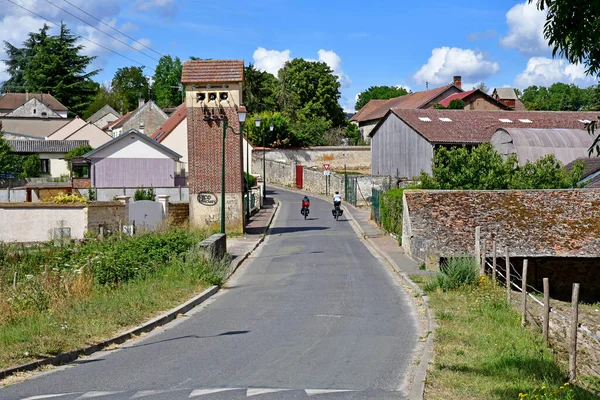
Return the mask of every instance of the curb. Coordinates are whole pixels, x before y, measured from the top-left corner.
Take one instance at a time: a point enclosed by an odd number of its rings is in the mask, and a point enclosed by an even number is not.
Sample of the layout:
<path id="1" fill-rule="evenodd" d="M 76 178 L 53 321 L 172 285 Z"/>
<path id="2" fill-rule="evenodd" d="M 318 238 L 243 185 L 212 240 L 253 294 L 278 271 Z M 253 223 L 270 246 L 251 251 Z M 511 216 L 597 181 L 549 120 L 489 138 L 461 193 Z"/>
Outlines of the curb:
<path id="1" fill-rule="evenodd" d="M 406 273 L 401 270 L 395 262 L 385 251 L 381 250 L 377 244 L 370 240 L 370 238 L 361 228 L 352 215 L 352 213 L 347 207 L 346 210 L 351 217 L 351 223 L 357 231 L 361 233 L 363 238 L 372 246 L 381 257 L 385 259 L 387 263 L 391 265 L 394 270 L 402 279 L 422 300 L 425 308 L 427 321 L 427 338 L 420 361 L 414 376 L 409 395 L 409 400 L 420 400 L 424 399 L 425 383 L 429 366 L 433 353 L 433 334 L 435 329 L 435 325 L 430 308 L 429 309 L 428 299 L 418 285 L 413 282 Z"/>
<path id="2" fill-rule="evenodd" d="M 6 378 L 19 372 L 26 372 L 35 370 L 42 366 L 49 365 L 59 366 L 76 360 L 80 357 L 89 355 L 102 350 L 111 345 L 123 343 L 135 336 L 151 331 L 156 328 L 162 326 L 175 319 L 178 315 L 183 314 L 205 301 L 219 291 L 219 286 L 212 286 L 200 294 L 167 312 L 135 328 L 129 330 L 112 338 L 90 346 L 32 362 L 18 366 L 0 370 L 0 380 Z"/>
<path id="3" fill-rule="evenodd" d="M 240 257 L 232 263 L 232 269 L 230 273 L 226 278 L 225 281 L 229 280 L 245 260 L 257 249 L 259 245 L 263 243 L 268 234 L 270 230 L 271 225 L 276 215 L 279 211 L 279 201 L 275 200 L 275 210 L 272 215 L 268 223 L 265 232 L 261 236 L 253 248 Z"/>

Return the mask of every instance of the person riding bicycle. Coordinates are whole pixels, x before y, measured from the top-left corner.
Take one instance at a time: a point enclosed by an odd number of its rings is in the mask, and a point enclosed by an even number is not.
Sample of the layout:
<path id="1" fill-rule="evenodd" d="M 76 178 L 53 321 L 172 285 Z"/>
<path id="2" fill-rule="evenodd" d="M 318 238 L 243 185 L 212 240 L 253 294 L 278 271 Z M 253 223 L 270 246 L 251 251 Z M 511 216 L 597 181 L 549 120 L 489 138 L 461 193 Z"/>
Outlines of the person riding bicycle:
<path id="1" fill-rule="evenodd" d="M 334 196 L 333 197 L 334 208 L 339 207 L 341 204 L 342 198 L 338 191 L 336 191 Z"/>
<path id="2" fill-rule="evenodd" d="M 310 202 L 309 198 L 305 195 L 302 200 L 302 208 L 309 208 L 310 204 Z"/>

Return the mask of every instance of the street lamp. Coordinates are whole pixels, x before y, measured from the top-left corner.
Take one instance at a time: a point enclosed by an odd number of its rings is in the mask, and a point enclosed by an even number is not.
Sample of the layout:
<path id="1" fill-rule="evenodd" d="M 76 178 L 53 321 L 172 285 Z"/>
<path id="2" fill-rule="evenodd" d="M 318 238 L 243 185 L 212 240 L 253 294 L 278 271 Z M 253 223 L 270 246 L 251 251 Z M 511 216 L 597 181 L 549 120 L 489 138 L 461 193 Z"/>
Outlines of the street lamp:
<path id="1" fill-rule="evenodd" d="M 205 119 L 209 118 L 210 119 L 223 119 L 222 139 L 222 180 L 221 184 L 222 188 L 221 193 L 221 233 L 225 235 L 225 160 L 226 138 L 226 133 L 228 126 L 228 121 L 226 116 L 222 116 L 221 118 L 209 116 L 205 116 Z M 245 123 L 247 112 L 245 106 L 241 105 L 238 109 L 238 117 L 240 124 L 240 131 L 236 132 L 232 127 L 229 127 L 235 135 L 241 135 L 243 130 L 243 124 Z"/>
<path id="2" fill-rule="evenodd" d="M 266 200 L 266 176 L 265 159 L 266 155 L 265 138 L 265 134 L 263 131 L 263 198 L 265 202 Z M 273 132 L 274 128 L 274 127 L 273 123 L 270 123 L 270 132 Z"/>

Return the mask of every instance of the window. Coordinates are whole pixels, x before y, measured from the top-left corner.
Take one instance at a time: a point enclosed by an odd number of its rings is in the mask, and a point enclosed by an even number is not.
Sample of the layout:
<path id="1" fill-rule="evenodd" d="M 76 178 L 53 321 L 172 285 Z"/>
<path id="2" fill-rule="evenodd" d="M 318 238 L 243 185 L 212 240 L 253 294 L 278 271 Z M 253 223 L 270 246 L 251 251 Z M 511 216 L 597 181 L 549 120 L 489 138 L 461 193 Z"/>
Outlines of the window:
<path id="1" fill-rule="evenodd" d="M 439 118 L 440 121 L 445 122 L 451 122 L 453 121 L 449 118 L 445 118 L 446 117 L 442 118 Z"/>
<path id="2" fill-rule="evenodd" d="M 512 120 L 508 119 L 499 119 L 500 122 L 507 123 L 512 123 Z"/>
<path id="3" fill-rule="evenodd" d="M 50 168 L 50 160 L 48 159 L 41 159 L 41 167 L 40 172 L 44 174 L 49 174 L 51 173 Z"/>
<path id="4" fill-rule="evenodd" d="M 36 114 L 36 110 L 37 111 L 34 107 L 33 112 L 33 114 Z"/>
<path id="5" fill-rule="evenodd" d="M 533 122 L 529 119 L 519 119 L 520 122 L 525 123 L 531 123 Z"/>
<path id="6" fill-rule="evenodd" d="M 47 112 L 42 112 L 41 115 L 44 119 L 45 118 L 47 117 Z"/>
<path id="7" fill-rule="evenodd" d="M 428 117 L 419 117 L 419 121 L 420 120 L 424 122 L 431 122 L 431 119 Z"/>

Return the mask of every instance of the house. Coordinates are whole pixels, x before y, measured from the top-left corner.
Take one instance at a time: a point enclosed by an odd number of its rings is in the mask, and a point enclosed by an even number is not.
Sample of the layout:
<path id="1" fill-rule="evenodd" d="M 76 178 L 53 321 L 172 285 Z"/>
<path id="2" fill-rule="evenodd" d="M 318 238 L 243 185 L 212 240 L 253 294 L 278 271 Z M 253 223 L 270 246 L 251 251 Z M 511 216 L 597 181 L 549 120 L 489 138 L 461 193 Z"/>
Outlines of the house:
<path id="1" fill-rule="evenodd" d="M 67 118 L 68 109 L 50 94 L 14 93 L 7 93 L 0 97 L 0 116 L 39 118 Z"/>
<path id="2" fill-rule="evenodd" d="M 187 178 L 188 172 L 188 130 L 187 108 L 184 102 L 171 115 L 168 120 L 155 131 L 151 136 L 152 139 L 158 142 L 181 155 L 181 162 L 178 163 L 176 170 L 177 178 Z M 245 136 L 242 143 L 243 149 L 244 171 L 251 169 L 251 163 L 254 147 L 248 143 Z M 176 179 L 185 187 L 185 180 Z M 248 153 L 250 162 L 246 165 Z M 178 187 L 180 184 L 176 184 Z"/>
<path id="3" fill-rule="evenodd" d="M 407 255 L 433 269 L 446 258 L 456 256 L 473 256 L 475 248 L 475 229 L 480 226 L 481 236 L 488 244 L 486 252 L 490 254 L 492 241 L 496 243 L 497 254 L 502 255 L 507 247 L 511 262 L 519 272 L 525 258 L 529 263 L 527 283 L 541 290 L 543 278 L 550 278 L 551 298 L 562 299 L 570 298 L 572 283 L 577 282 L 582 284 L 582 297 L 591 302 L 600 301 L 600 278 L 597 272 L 600 266 L 600 190 L 566 190 L 453 191 L 406 190 L 404 194 L 402 245 Z M 500 271 L 506 268 L 501 258 Z"/>
<path id="4" fill-rule="evenodd" d="M 143 187 L 175 187 L 175 166 L 182 156 L 136 130 L 130 130 L 99 147 L 89 152 L 82 157 L 90 171 L 91 186 L 100 188 Z M 83 166 L 79 161 L 77 166 Z"/>
<path id="5" fill-rule="evenodd" d="M 414 92 L 407 95 L 387 100 L 371 100 L 351 118 L 351 122 L 357 124 L 363 140 L 369 140 L 371 132 L 374 128 L 388 112 L 391 108 L 404 109 L 427 109 L 432 108 L 441 101 L 451 95 L 463 92 L 462 87 L 462 77 L 456 76 L 453 83 L 440 87 L 419 92 Z"/>
<path id="6" fill-rule="evenodd" d="M 588 150 L 593 143 L 594 137 L 588 134 L 587 130 L 581 129 L 543 129 L 521 128 L 501 128 L 496 131 L 492 137 L 491 142 L 497 152 L 506 157 L 514 153 L 517 157 L 519 165 L 523 165 L 529 162 L 534 162 L 548 155 L 554 155 L 563 165 L 567 165 L 577 159 L 588 156 Z"/>
<path id="7" fill-rule="evenodd" d="M 438 103 L 441 107 L 447 108 L 450 104 L 452 100 L 462 100 L 464 103 L 464 109 L 467 110 L 489 111 L 508 110 L 511 108 L 478 89 L 468 91 L 452 94 Z"/>
<path id="8" fill-rule="evenodd" d="M 49 135 L 46 139 L 51 140 L 86 140 L 92 148 L 96 148 L 113 139 L 105 132 L 95 125 L 80 118 L 76 117 L 66 125 Z"/>
<path id="9" fill-rule="evenodd" d="M 600 157 L 596 156 L 588 157 L 586 154 L 586 156 L 575 160 L 568 164 L 566 166 L 567 171 L 570 171 L 577 162 L 582 161 L 584 164 L 584 171 L 582 179 L 579 183 L 585 185 L 585 189 L 600 188 Z"/>
<path id="10" fill-rule="evenodd" d="M 124 132 L 128 132 L 131 130 L 136 130 L 141 133 L 149 136 L 157 130 L 168 118 L 164 111 L 152 101 L 145 102 L 140 100 L 139 108 L 119 118 L 113 122 L 108 124 L 102 128 L 106 132 L 113 137 L 118 137 Z"/>
<path id="11" fill-rule="evenodd" d="M 97 128 L 102 128 L 107 125 L 112 123 L 121 117 L 122 115 L 116 111 L 108 105 L 106 105 L 100 109 L 87 119 L 87 122 L 94 124 Z"/>
<path id="12" fill-rule="evenodd" d="M 19 155 L 25 156 L 37 154 L 41 160 L 40 171 L 42 175 L 49 176 L 56 178 L 70 174 L 69 168 L 65 159 L 65 155 L 72 150 L 82 146 L 89 145 L 88 140 L 73 140 L 69 141 L 61 140 L 7 140 L 7 141 L 13 152 Z"/>
<path id="13" fill-rule="evenodd" d="M 73 120 L 70 118 L 44 118 L 44 119 L 36 117 L 14 117 L 0 116 L 0 122 L 2 125 L 2 129 L 6 134 L 23 135 L 31 136 L 43 139 Z"/>
<path id="14" fill-rule="evenodd" d="M 491 141 L 494 134 L 498 129 L 510 128 L 565 129 L 583 129 L 586 122 L 595 118 L 597 112 L 562 112 L 472 111 L 467 112 L 460 110 L 413 110 L 391 109 L 375 128 L 371 131 L 371 173 L 375 175 L 393 175 L 410 178 L 417 176 L 423 171 L 432 173 L 432 160 L 435 148 L 441 146 L 474 146 Z"/>
<path id="15" fill-rule="evenodd" d="M 513 110 L 518 111 L 527 111 L 524 105 L 518 97 L 514 88 L 495 88 L 492 94 L 492 98 L 504 104 Z"/>

